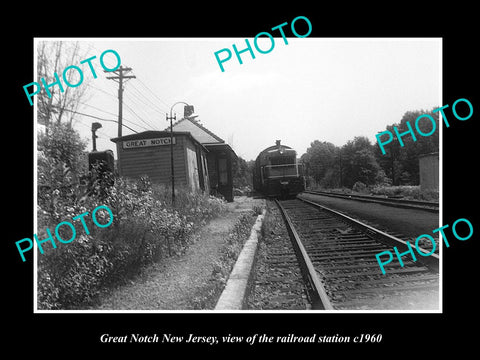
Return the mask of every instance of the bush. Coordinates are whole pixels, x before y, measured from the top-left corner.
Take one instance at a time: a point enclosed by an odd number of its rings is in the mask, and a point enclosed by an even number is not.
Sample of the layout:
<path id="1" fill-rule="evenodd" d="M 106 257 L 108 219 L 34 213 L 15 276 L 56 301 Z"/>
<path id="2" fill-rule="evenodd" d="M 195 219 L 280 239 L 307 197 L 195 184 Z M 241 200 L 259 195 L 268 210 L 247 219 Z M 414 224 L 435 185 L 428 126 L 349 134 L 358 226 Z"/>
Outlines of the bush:
<path id="1" fill-rule="evenodd" d="M 430 190 L 422 191 L 420 186 L 376 186 L 371 189 L 372 195 L 377 195 L 389 197 L 403 197 L 407 199 L 419 200 L 432 201 L 439 201 L 439 192 L 434 190 Z"/>
<path id="2" fill-rule="evenodd" d="M 366 192 L 367 186 L 363 183 L 359 181 L 358 181 L 353 185 L 352 189 L 353 191 L 362 193 Z"/>
<path id="3" fill-rule="evenodd" d="M 45 249 L 45 253 L 38 256 L 38 309 L 72 309 L 91 304 L 102 288 L 122 282 L 140 269 L 144 265 L 183 251 L 188 246 L 190 235 L 195 227 L 220 213 L 225 207 L 225 203 L 218 199 L 209 196 L 179 191 L 175 209 L 167 202 L 160 187 L 152 186 L 148 178 L 142 178 L 137 181 L 128 181 L 118 177 L 112 187 L 105 189 L 105 195 L 101 201 L 94 195 L 72 203 L 71 198 L 55 202 L 55 206 L 45 210 L 39 205 L 38 209 L 39 239 L 47 238 L 45 228 L 54 229 L 59 221 L 69 221 L 74 217 L 101 205 L 107 205 L 113 212 L 113 224 L 106 228 L 97 228 L 89 218 L 85 217 L 87 227 L 90 231 L 89 236 L 77 225 L 77 238 L 69 244 L 58 244 L 57 248 Z M 70 238 L 71 233 L 65 235 L 65 239 Z"/>
<path id="4" fill-rule="evenodd" d="M 183 251 L 188 246 L 190 235 L 194 228 L 220 213 L 227 205 L 220 199 L 179 189 L 175 208 L 171 206 L 169 187 L 153 186 L 147 176 L 134 181 L 113 177 L 102 177 L 93 169 L 88 186 L 82 185 L 80 180 L 86 168 L 85 159 L 81 156 L 87 145 L 68 124 L 51 124 L 48 133 L 40 133 L 38 137 L 38 174 L 37 235 L 39 239 L 47 239 L 46 227 L 53 232 L 59 222 L 66 221 L 72 222 L 77 230 L 75 239 L 67 245 L 57 242 L 57 249 L 45 244 L 44 254 L 38 256 L 37 300 L 39 309 L 73 309 L 91 303 L 102 288 L 122 282 L 146 264 Z M 84 217 L 89 234 L 73 218 L 101 205 L 107 205 L 113 212 L 113 223 L 106 228 L 97 228 L 89 216 Z M 64 240 L 71 237 L 71 230 L 61 227 L 60 235 Z M 101 215 L 99 210 L 97 219 L 102 223 Z"/>

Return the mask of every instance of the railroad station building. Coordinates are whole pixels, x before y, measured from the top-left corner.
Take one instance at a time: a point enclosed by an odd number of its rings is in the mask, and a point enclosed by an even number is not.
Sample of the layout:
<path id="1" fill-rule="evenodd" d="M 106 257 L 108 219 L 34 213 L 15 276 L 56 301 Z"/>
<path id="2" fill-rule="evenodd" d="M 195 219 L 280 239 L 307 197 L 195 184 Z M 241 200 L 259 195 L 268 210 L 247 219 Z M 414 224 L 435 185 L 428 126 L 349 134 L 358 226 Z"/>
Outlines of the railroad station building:
<path id="1" fill-rule="evenodd" d="M 170 131 L 145 131 L 140 133 L 128 135 L 111 139 L 117 145 L 117 170 L 120 176 L 131 178 L 138 178 L 147 175 L 153 183 L 171 184 L 171 162 Z M 188 132 L 173 132 L 173 153 L 175 186 L 185 187 L 193 191 L 210 192 L 207 165 L 207 149 Z"/>
<path id="2" fill-rule="evenodd" d="M 198 121 L 190 117 L 186 106 L 185 111 L 184 118 L 173 124 L 173 131 L 188 132 L 200 143 L 208 150 L 207 155 L 207 162 L 210 192 L 213 195 L 219 194 L 223 195 L 226 200 L 230 202 L 233 201 L 233 175 L 232 164 L 237 160 L 237 156 L 231 147 L 222 139 L 206 128 Z"/>
<path id="3" fill-rule="evenodd" d="M 222 139 L 185 113 L 184 117 L 173 125 L 173 152 L 175 187 L 180 186 L 186 187 L 192 191 L 201 191 L 208 194 L 221 195 L 229 202 L 233 201 L 233 175 L 232 166 L 237 156 L 231 147 Z M 146 174 L 153 183 L 161 183 L 169 186 L 171 182 L 171 168 L 170 127 L 162 131 L 145 131 L 140 133 L 128 135 L 111 139 L 117 146 L 117 170 L 120 176 L 131 178 L 138 178 Z"/>

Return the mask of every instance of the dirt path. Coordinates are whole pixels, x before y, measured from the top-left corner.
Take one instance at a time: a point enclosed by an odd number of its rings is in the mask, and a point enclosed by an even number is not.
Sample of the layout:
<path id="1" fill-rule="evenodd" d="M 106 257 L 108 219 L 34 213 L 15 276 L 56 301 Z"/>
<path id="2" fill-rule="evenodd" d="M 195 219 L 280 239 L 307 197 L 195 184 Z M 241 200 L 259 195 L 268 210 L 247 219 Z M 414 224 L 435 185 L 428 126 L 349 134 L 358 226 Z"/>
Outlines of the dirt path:
<path id="1" fill-rule="evenodd" d="M 212 272 L 215 262 L 219 257 L 221 248 L 228 234 L 239 217 L 245 212 L 251 210 L 254 205 L 259 205 L 262 201 L 245 197 L 236 197 L 234 203 L 228 203 L 228 210 L 217 218 L 212 220 L 194 235 L 196 240 L 184 254 L 168 258 L 161 262 L 153 264 L 143 271 L 142 275 L 134 279 L 130 284 L 121 286 L 100 299 L 101 304 L 94 310 L 185 310 L 192 309 L 193 298 L 198 289 L 205 286 Z"/>

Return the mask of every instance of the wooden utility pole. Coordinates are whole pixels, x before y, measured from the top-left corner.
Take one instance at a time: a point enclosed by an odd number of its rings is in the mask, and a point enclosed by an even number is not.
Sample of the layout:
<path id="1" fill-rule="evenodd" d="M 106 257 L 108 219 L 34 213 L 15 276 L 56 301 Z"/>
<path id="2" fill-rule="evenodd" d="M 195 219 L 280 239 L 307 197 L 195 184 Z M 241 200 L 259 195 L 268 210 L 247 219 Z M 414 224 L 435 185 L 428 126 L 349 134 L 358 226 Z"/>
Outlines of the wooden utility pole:
<path id="1" fill-rule="evenodd" d="M 118 76 L 110 76 L 106 78 L 108 79 L 112 79 L 118 82 L 119 83 L 118 96 L 119 101 L 118 120 L 118 137 L 122 137 L 122 113 L 123 91 L 123 80 L 126 79 L 137 78 L 133 75 L 124 75 L 124 73 L 127 73 L 132 70 L 131 68 L 127 67 L 120 66 L 120 68 L 114 71 L 113 72 Z"/>
<path id="2" fill-rule="evenodd" d="M 167 121 L 170 121 L 170 151 L 171 173 L 171 180 L 172 194 L 171 196 L 172 206 L 175 206 L 175 186 L 174 165 L 173 144 L 173 120 L 176 120 L 176 115 L 172 116 L 172 112 L 173 106 L 170 112 L 170 118 L 167 113 L 166 116 Z"/>

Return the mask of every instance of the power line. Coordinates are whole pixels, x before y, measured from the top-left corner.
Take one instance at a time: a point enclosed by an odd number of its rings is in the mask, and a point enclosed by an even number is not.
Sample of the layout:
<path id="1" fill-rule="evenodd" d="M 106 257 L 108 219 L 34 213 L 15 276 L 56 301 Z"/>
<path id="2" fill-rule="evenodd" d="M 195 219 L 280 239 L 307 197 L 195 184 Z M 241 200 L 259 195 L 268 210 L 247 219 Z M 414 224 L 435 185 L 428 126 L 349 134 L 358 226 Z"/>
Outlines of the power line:
<path id="1" fill-rule="evenodd" d="M 78 102 L 82 105 L 90 107 L 97 110 L 105 113 L 110 115 L 117 116 L 117 114 L 112 113 L 99 108 L 89 104 L 81 102 Z"/>
<path id="2" fill-rule="evenodd" d="M 92 108 L 102 112 L 111 115 L 116 116 L 118 115 L 111 112 L 106 111 L 97 107 L 83 102 L 78 102 L 82 105 L 84 105 Z M 123 119 L 128 122 L 141 128 L 145 130 L 149 130 L 153 127 L 151 125 L 147 123 L 147 126 L 149 126 L 149 128 L 144 128 L 146 127 L 141 126 L 134 122 L 128 119 L 124 116 L 123 115 Z M 143 121 L 144 120 L 139 117 L 139 119 Z M 132 112 L 134 111 L 130 108 L 130 109 Z"/>
<path id="3" fill-rule="evenodd" d="M 152 91 L 150 87 L 149 87 L 140 79 L 136 77 L 141 86 L 157 100 L 153 101 L 150 98 L 146 96 L 145 91 L 141 91 L 141 90 L 136 88 L 136 87 L 133 83 L 131 87 L 137 91 L 140 96 L 153 105 L 154 109 L 153 110 L 157 111 L 163 115 L 167 112 L 170 107 L 167 103 Z M 92 53 L 94 50 L 96 55 L 101 52 L 96 45 L 94 41 L 87 43 L 88 48 L 86 53 Z M 102 59 L 109 68 L 113 68 L 116 64 L 113 64 L 109 58 Z M 110 96 L 115 96 L 107 92 L 92 85 L 92 87 L 109 95 Z M 158 101 L 163 104 L 163 105 L 158 104 Z M 128 70 L 128 67 L 124 68 Z M 126 66 L 126 64 L 122 64 Z"/>
<path id="4" fill-rule="evenodd" d="M 78 118 L 74 120 L 75 125 L 76 124 L 81 125 L 91 130 L 91 124 L 88 125 L 81 122 L 85 119 L 79 118 Z M 108 140 L 111 138 L 109 135 L 99 129 L 96 132 L 102 136 L 97 136 L 97 137 Z"/>
<path id="5" fill-rule="evenodd" d="M 138 79 L 138 82 L 145 88 L 157 99 L 164 104 L 167 108 L 168 110 L 169 106 L 165 101 L 164 101 L 157 96 L 141 79 Z"/>
<path id="6" fill-rule="evenodd" d="M 141 109 L 146 107 L 153 110 L 157 112 L 163 116 L 165 111 L 153 108 L 139 97 L 135 92 L 131 91 L 122 98 L 124 99 L 127 98 L 131 101 Z M 148 130 L 154 127 L 136 113 L 131 106 L 127 108 L 138 118 L 150 128 Z M 95 107 L 91 105 L 83 103 L 85 105 L 95 108 L 100 111 L 113 115 L 117 116 L 118 115 Z M 112 97 L 117 97 L 95 86 L 91 86 L 94 88 Z M 141 102 L 144 106 L 135 101 L 134 98 Z M 132 86 L 132 90 L 133 89 L 138 92 L 139 90 Z M 148 98 L 144 98 L 147 100 L 151 102 Z M 122 113 L 122 117 L 125 118 Z M 125 105 L 127 105 L 124 100 Z M 139 94 L 144 96 L 141 93 Z M 154 106 L 156 105 L 152 103 Z"/>
<path id="7" fill-rule="evenodd" d="M 78 102 L 82 105 L 84 105 L 92 108 L 105 113 L 116 116 L 117 114 L 112 113 L 101 109 L 92 105 L 86 103 L 80 102 Z M 128 119 L 123 116 L 123 119 L 127 122 L 131 124 L 139 127 L 145 130 L 150 130 L 150 128 L 148 128 L 148 129 Z"/>
<path id="8" fill-rule="evenodd" d="M 157 96 L 143 81 L 139 80 L 141 86 L 149 92 L 157 101 L 153 100 L 146 96 L 146 92 L 139 89 L 134 82 L 131 85 L 131 91 L 128 92 L 128 97 L 133 104 L 139 109 L 143 111 L 147 108 L 150 110 L 154 111 L 163 116 L 168 110 L 165 109 L 157 102 L 159 101 L 164 104 L 168 109 L 168 104 Z M 119 131 L 119 136 L 121 136 L 121 125 L 123 117 L 122 109 L 123 99 L 123 88 L 122 80 L 126 79 L 126 80 L 137 77 L 132 75 L 128 76 L 124 75 L 124 72 L 128 73 L 132 68 L 120 66 L 120 68 L 114 71 L 116 76 L 105 77 L 108 79 L 112 79 L 119 83 L 118 95 L 119 105 L 118 117 Z M 139 115 L 132 107 L 125 103 L 130 112 L 149 128 L 148 130 L 159 126 L 153 126 Z M 104 90 L 92 85 L 92 87 L 110 96 L 114 97 L 115 96 Z M 89 50 L 94 49 L 98 50 L 95 45 L 89 43 Z M 97 110 L 107 113 L 107 112 L 97 108 Z M 105 64 L 109 64 L 108 59 Z M 146 112 L 144 113 L 151 117 Z M 145 127 L 137 125 L 142 128 Z"/>
<path id="9" fill-rule="evenodd" d="M 159 117 L 155 115 L 152 116 L 152 115 L 151 111 L 149 114 L 150 107 L 143 106 L 136 100 L 128 96 L 125 100 L 125 104 L 131 104 L 128 108 L 131 112 L 135 114 L 135 116 L 145 123 L 150 127 L 156 127 L 152 125 L 149 120 L 153 118 L 153 124 L 156 124 L 155 120 Z M 148 120 L 145 119 L 150 119 Z"/>
<path id="10" fill-rule="evenodd" d="M 140 109 L 145 110 L 143 111 L 148 110 L 154 111 L 162 115 L 163 117 L 164 113 L 154 108 L 150 105 L 148 104 L 136 95 L 135 94 L 134 92 L 129 92 L 127 98 L 133 103 Z"/>
<path id="11" fill-rule="evenodd" d="M 116 120 L 107 119 L 98 117 L 93 115 L 91 115 L 76 111 L 67 109 L 65 107 L 64 111 L 72 112 L 72 113 L 97 119 L 98 120 L 117 123 L 119 122 Z M 137 131 L 131 128 L 124 124 L 121 125 L 132 131 L 136 133 L 138 133 Z M 55 107 L 59 107 L 57 106 L 52 106 Z"/>
<path id="12" fill-rule="evenodd" d="M 150 108 L 154 111 L 158 112 L 160 114 L 164 115 L 166 111 L 166 110 L 161 108 L 149 99 L 138 89 L 134 86 L 132 86 L 132 90 L 136 90 L 135 91 L 131 91 L 129 94 L 133 96 L 139 101 Z M 137 95 L 136 91 L 137 92 L 139 93 Z"/>
<path id="13" fill-rule="evenodd" d="M 137 79 L 142 87 L 148 91 L 157 101 L 153 100 L 146 96 L 146 92 L 141 90 L 136 87 L 136 83 L 131 83 L 132 91 L 128 92 L 136 99 L 141 103 L 146 106 L 153 111 L 158 113 L 163 116 L 167 111 L 168 113 L 169 105 L 155 94 L 141 79 Z M 115 96 L 95 86 L 91 86 L 94 88 L 110 96 L 114 97 Z M 99 51 L 94 44 L 90 43 L 89 45 L 89 50 L 95 49 L 95 50 Z M 105 59 L 108 61 L 103 60 L 110 68 L 115 66 L 109 63 L 109 59 Z M 146 124 L 145 120 L 141 119 L 135 112 L 132 108 L 129 109 Z M 120 103 L 119 106 L 119 122 L 121 117 L 120 110 Z M 166 106 L 164 107 L 157 102 L 159 101 Z M 131 70 L 128 66 L 124 70 Z M 121 71 L 118 68 L 114 73 Z M 128 78 L 128 76 L 123 76 L 124 79 Z M 111 79 L 114 77 L 107 77 L 107 79 Z M 133 78 L 137 78 L 136 76 L 132 76 Z M 119 79 L 119 77 L 115 77 L 115 79 Z M 144 108 L 141 105 L 140 108 Z"/>
<path id="14" fill-rule="evenodd" d="M 80 121 L 80 119 L 76 119 L 75 118 L 74 123 L 77 123 L 81 125 L 90 129 L 90 126 L 85 124 Z"/>
<path id="15" fill-rule="evenodd" d="M 148 123 L 137 114 L 125 101 L 124 104 L 138 119 L 148 126 L 149 126 L 150 130 L 151 129 L 155 127 L 153 126 L 152 125 Z"/>
<path id="16" fill-rule="evenodd" d="M 127 117 L 123 116 L 123 120 L 131 124 L 132 125 L 138 126 L 140 128 L 146 130 L 151 130 L 150 128 L 146 129 L 148 128 L 142 126 L 131 120 L 126 118 Z M 100 109 L 95 106 L 83 103 L 80 104 L 86 105 L 93 108 L 108 114 L 111 115 L 115 116 L 118 114 L 114 114 L 110 112 Z"/>
<path id="17" fill-rule="evenodd" d="M 158 101 L 154 101 L 145 95 L 145 91 L 138 89 L 134 86 L 133 87 L 133 88 L 139 95 L 140 96 L 149 102 L 156 110 L 163 115 L 166 111 L 167 112 L 168 107 L 167 105 L 167 109 L 159 105 Z"/>
<path id="18" fill-rule="evenodd" d="M 91 84 L 89 84 L 89 87 L 91 87 L 100 91 L 107 95 L 111 96 L 112 97 L 117 98 L 117 96 L 110 93 Z"/>

